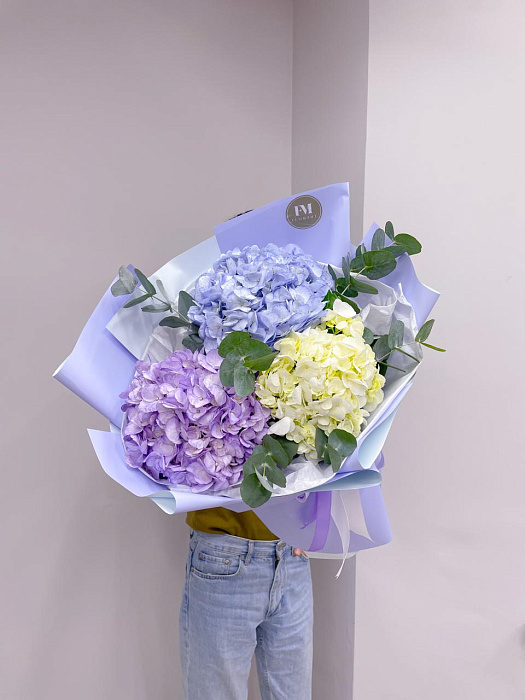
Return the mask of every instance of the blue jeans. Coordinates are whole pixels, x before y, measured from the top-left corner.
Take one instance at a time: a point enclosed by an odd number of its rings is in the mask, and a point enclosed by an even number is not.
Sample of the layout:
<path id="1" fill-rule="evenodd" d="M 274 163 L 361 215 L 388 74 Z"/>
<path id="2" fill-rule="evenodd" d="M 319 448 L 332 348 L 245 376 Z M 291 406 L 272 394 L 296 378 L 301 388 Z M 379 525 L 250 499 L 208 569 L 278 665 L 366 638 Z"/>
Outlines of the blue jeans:
<path id="1" fill-rule="evenodd" d="M 229 535 L 208 534 L 192 530 L 184 591 L 180 614 L 180 647 L 185 697 L 189 700 L 247 700 L 248 680 L 252 657 L 255 653 L 262 700 L 311 700 L 313 601 L 309 559 L 301 555 L 294 555 L 291 547 L 283 542 L 250 540 Z"/>

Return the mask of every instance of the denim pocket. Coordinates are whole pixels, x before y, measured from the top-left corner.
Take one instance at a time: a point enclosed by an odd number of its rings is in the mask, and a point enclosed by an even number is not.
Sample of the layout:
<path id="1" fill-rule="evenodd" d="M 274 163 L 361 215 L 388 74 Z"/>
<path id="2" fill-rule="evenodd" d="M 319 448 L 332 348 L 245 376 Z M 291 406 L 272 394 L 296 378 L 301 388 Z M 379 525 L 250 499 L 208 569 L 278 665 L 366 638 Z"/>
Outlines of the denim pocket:
<path id="1" fill-rule="evenodd" d="M 228 579 L 237 575 L 241 568 L 241 556 L 208 548 L 205 544 L 198 542 L 192 554 L 190 571 L 198 577 L 206 579 Z"/>

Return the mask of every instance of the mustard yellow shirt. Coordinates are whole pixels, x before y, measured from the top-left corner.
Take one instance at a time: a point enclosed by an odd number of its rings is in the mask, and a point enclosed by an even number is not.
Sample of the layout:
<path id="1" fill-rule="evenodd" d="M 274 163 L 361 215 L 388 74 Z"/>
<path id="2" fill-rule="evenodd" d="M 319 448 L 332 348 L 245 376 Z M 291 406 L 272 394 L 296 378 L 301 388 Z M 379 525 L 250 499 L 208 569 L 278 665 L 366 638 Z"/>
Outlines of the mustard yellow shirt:
<path id="1" fill-rule="evenodd" d="M 275 540 L 279 538 L 269 530 L 253 511 L 249 510 L 241 513 L 237 513 L 226 508 L 218 507 L 187 512 L 186 523 L 195 530 L 213 534 L 228 534 L 252 540 Z"/>

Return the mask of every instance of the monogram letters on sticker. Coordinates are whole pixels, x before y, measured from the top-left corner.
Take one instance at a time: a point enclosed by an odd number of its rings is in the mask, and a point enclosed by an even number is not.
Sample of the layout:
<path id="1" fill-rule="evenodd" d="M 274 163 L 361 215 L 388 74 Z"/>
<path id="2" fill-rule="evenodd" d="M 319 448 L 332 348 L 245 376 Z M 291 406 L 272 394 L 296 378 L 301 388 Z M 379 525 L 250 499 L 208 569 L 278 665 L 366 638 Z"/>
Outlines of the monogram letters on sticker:
<path id="1" fill-rule="evenodd" d="M 294 227 L 300 229 L 306 229 L 315 226 L 321 218 L 322 214 L 322 206 L 318 199 L 310 195 L 301 195 L 290 202 L 287 207 L 286 212 L 286 218 L 289 224 Z"/>

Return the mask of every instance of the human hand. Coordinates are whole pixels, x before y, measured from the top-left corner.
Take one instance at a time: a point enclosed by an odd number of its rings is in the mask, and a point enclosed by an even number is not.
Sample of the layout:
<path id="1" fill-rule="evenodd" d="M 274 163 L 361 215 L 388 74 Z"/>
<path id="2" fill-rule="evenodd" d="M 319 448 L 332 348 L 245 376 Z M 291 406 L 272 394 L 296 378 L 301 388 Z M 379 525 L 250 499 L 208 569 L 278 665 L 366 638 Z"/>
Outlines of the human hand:
<path id="1" fill-rule="evenodd" d="M 296 556 L 300 556 L 301 554 L 305 557 L 308 558 L 308 556 L 304 550 L 298 548 L 294 548 L 293 551 L 293 555 Z"/>

